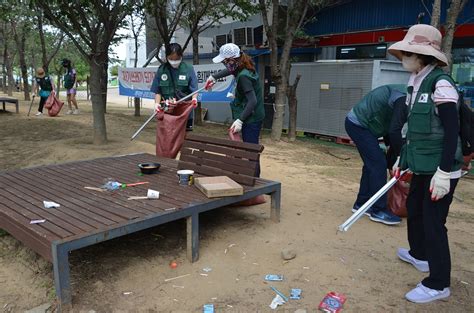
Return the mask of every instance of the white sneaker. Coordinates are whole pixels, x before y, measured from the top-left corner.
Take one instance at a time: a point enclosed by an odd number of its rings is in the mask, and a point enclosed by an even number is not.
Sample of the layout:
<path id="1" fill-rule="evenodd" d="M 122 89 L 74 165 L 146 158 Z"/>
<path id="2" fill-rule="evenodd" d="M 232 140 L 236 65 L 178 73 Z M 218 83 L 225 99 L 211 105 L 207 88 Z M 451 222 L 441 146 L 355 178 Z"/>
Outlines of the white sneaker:
<path id="1" fill-rule="evenodd" d="M 35 115 L 35 116 L 39 116 L 38 117 L 43 115 L 43 113 L 38 111 Z"/>
<path id="2" fill-rule="evenodd" d="M 426 303 L 431 302 L 437 300 L 446 298 L 450 296 L 450 289 L 451 288 L 447 287 L 442 290 L 437 290 L 429 288 L 425 286 L 421 283 L 419 283 L 416 288 L 413 289 L 405 295 L 407 300 L 416 303 Z"/>
<path id="3" fill-rule="evenodd" d="M 403 248 L 399 248 L 397 252 L 397 256 L 402 260 L 413 265 L 416 269 L 422 272 L 429 272 L 429 265 L 427 261 L 425 261 L 419 260 L 410 255 L 408 249 Z"/>
<path id="4" fill-rule="evenodd" d="M 73 112 L 70 108 L 66 113 L 68 115 L 74 114 L 73 113 Z"/>
<path id="5" fill-rule="evenodd" d="M 76 115 L 80 113 L 79 109 L 73 109 L 75 110 L 71 113 L 75 115 Z"/>

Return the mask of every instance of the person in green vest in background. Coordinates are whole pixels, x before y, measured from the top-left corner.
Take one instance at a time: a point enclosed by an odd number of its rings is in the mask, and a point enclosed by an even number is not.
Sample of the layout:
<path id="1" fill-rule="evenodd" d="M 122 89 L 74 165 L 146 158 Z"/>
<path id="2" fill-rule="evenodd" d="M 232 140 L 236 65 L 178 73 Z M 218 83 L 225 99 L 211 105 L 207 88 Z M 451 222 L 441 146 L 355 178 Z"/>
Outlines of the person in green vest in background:
<path id="1" fill-rule="evenodd" d="M 234 98 L 230 103 L 232 115 L 234 121 L 230 128 L 233 133 L 237 133 L 241 132 L 243 141 L 246 142 L 258 144 L 263 120 L 265 116 L 262 87 L 252 59 L 247 54 L 243 53 L 237 45 L 230 43 L 220 47 L 219 54 L 213 58 L 213 63 L 218 63 L 222 62 L 225 66 L 226 70 L 219 72 L 213 76 L 210 76 L 206 82 L 205 88 L 208 90 L 215 84 L 216 80 L 229 75 L 235 75 L 235 85 Z M 256 177 L 260 177 L 260 165 L 258 164 L 256 172 Z"/>
<path id="2" fill-rule="evenodd" d="M 65 114 L 79 114 L 79 110 L 76 98 L 77 89 L 76 91 L 77 81 L 77 74 L 76 70 L 72 66 L 71 60 L 67 59 L 62 59 L 62 66 L 67 70 L 63 78 L 64 86 L 66 90 L 67 100 L 68 106 L 68 110 Z"/>
<path id="3" fill-rule="evenodd" d="M 38 95 L 39 90 L 40 101 L 39 103 L 38 112 L 34 115 L 38 116 L 42 116 L 43 110 L 44 105 L 50 94 L 54 89 L 52 80 L 51 80 L 50 76 L 46 74 L 43 68 L 38 68 L 36 71 L 36 75 L 34 80 L 35 84 L 34 89 L 34 95 Z"/>
<path id="4" fill-rule="evenodd" d="M 410 27 L 403 40 L 393 45 L 387 50 L 401 61 L 405 69 L 411 72 L 408 84 L 407 106 L 409 111 L 406 142 L 401 151 L 399 169 L 409 169 L 413 175 L 407 200 L 408 220 L 408 240 L 410 249 L 399 248 L 397 254 L 400 259 L 411 264 L 419 271 L 430 273 L 416 287 L 405 295 L 407 300 L 417 303 L 425 303 L 449 297 L 450 289 L 451 260 L 446 225 L 446 221 L 456 186 L 461 175 L 461 167 L 463 162 L 459 132 L 458 93 L 453 79 L 440 68 L 448 64 L 447 58 L 441 50 L 442 35 L 439 30 L 429 25 L 418 24 Z"/>
<path id="5" fill-rule="evenodd" d="M 349 112 L 345 120 L 345 130 L 355 144 L 363 161 L 363 165 L 358 194 L 352 209 L 354 213 L 387 183 L 387 160 L 385 154 L 379 145 L 379 138 L 384 137 L 385 143 L 395 155 L 399 155 L 402 144 L 401 130 L 406 120 L 406 85 L 385 85 L 374 89 L 370 92 L 357 104 Z M 379 222 L 388 225 L 395 225 L 401 223 L 401 218 L 393 214 L 387 207 L 387 194 L 384 194 L 366 213 L 372 221 Z"/>
<path id="6" fill-rule="evenodd" d="M 182 62 L 183 54 L 182 47 L 177 43 L 172 43 L 167 46 L 165 53 L 166 55 L 166 62 L 159 66 L 150 90 L 155 93 L 155 110 L 163 110 L 165 102 L 171 104 L 197 90 L 198 84 L 196 74 L 192 65 Z M 186 129 L 187 131 L 191 131 L 193 126 L 193 112 L 191 111 L 187 122 Z M 197 101 L 198 93 L 192 96 L 191 102 L 194 108 L 197 107 Z"/>

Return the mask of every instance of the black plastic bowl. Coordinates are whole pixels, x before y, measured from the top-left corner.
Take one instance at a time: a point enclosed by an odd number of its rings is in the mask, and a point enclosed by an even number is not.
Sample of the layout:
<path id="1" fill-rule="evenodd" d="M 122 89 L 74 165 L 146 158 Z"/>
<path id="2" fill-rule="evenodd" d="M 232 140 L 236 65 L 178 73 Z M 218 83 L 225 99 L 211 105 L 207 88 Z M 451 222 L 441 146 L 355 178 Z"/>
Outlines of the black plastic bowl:
<path id="1" fill-rule="evenodd" d="M 143 174 L 152 174 L 156 173 L 159 169 L 160 167 L 160 163 L 139 163 L 138 166 Z"/>

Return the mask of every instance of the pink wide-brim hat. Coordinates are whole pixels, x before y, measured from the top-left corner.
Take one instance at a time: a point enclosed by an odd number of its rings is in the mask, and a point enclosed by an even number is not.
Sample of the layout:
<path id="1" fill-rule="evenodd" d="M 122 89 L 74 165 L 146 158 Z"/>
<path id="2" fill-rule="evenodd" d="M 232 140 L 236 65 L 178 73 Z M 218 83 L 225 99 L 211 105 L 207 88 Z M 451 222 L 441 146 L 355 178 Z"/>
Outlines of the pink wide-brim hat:
<path id="1" fill-rule="evenodd" d="M 439 30 L 432 26 L 423 24 L 418 24 L 409 28 L 407 33 L 402 41 L 397 42 L 388 48 L 388 52 L 395 56 L 400 60 L 402 59 L 402 51 L 431 56 L 435 57 L 438 61 L 439 65 L 444 66 L 448 66 L 448 61 L 446 55 L 441 50 L 442 35 Z"/>

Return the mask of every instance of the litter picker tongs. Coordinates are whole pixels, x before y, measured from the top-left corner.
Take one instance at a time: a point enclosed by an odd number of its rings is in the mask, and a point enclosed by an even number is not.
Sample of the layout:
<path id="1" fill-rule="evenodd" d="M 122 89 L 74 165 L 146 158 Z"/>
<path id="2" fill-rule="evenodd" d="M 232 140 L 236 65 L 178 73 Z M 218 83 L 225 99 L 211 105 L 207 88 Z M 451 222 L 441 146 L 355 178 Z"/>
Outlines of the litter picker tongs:
<path id="1" fill-rule="evenodd" d="M 141 127 L 132 135 L 131 140 L 135 139 L 146 126 L 157 114 L 156 110 L 154 110 L 153 114 L 149 117 Z M 180 99 L 173 104 L 174 105 L 175 105 L 188 99 L 194 95 L 200 92 L 205 89 L 205 86 L 199 89 Z"/>
<path id="2" fill-rule="evenodd" d="M 394 177 L 391 179 L 376 193 L 365 203 L 342 224 L 338 226 L 338 230 L 344 232 L 348 231 L 351 226 L 364 215 L 364 213 L 372 207 L 374 203 L 388 191 L 403 175 L 409 171 L 408 168 L 407 170 L 403 170 L 400 174 L 398 178 Z"/>

